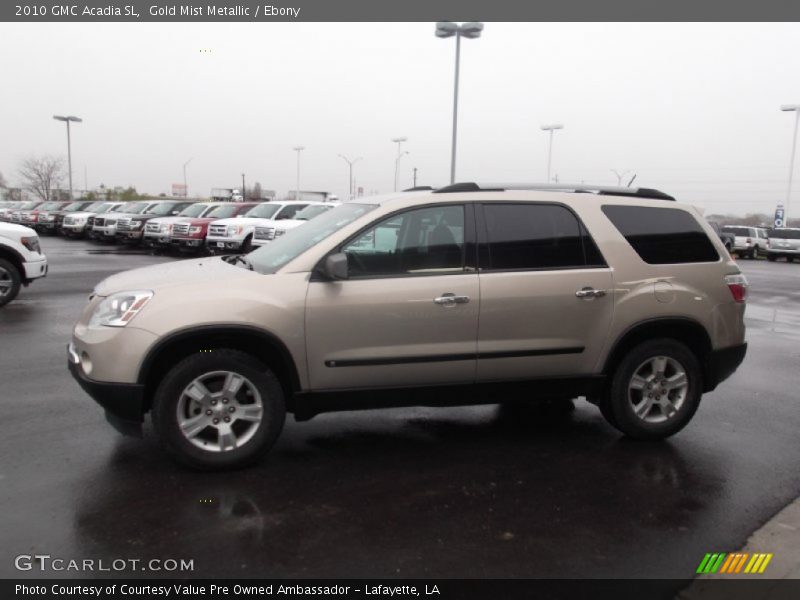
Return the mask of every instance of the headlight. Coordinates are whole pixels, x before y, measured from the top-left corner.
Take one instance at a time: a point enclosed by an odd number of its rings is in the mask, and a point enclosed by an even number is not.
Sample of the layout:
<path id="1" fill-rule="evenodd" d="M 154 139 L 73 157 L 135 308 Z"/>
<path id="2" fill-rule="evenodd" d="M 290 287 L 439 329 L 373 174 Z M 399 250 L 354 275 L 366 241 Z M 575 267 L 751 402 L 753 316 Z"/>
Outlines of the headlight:
<path id="1" fill-rule="evenodd" d="M 241 226 L 231 225 L 233 226 L 228 226 L 226 230 L 226 237 L 234 236 L 239 234 L 240 232 L 241 234 Z"/>
<path id="2" fill-rule="evenodd" d="M 125 327 L 153 296 L 153 292 L 149 290 L 140 290 L 116 293 L 104 299 L 97 307 L 90 318 L 89 327 L 105 326 Z"/>
<path id="3" fill-rule="evenodd" d="M 172 226 L 168 224 L 162 224 L 159 229 L 160 233 L 168 233 L 172 230 Z"/>
<path id="4" fill-rule="evenodd" d="M 40 220 L 44 222 L 48 222 L 56 220 L 54 215 L 45 214 L 41 214 L 40 216 Z"/>
<path id="5" fill-rule="evenodd" d="M 287 230 L 283 229 L 276 229 L 274 235 L 276 238 L 285 234 Z"/>
<path id="6" fill-rule="evenodd" d="M 189 228 L 189 234 L 192 235 L 196 235 L 201 233 L 202 231 L 202 227 L 200 226 L 193 226 Z"/>
<path id="7" fill-rule="evenodd" d="M 39 241 L 38 237 L 23 237 L 19 240 L 25 248 L 32 252 L 41 253 Z"/>
<path id="8" fill-rule="evenodd" d="M 138 229 L 142 227 L 144 223 L 143 221 L 131 221 L 130 225 L 131 229 Z"/>
<path id="9" fill-rule="evenodd" d="M 107 220 L 105 224 L 107 226 L 112 226 L 116 225 L 117 221 L 115 220 Z"/>

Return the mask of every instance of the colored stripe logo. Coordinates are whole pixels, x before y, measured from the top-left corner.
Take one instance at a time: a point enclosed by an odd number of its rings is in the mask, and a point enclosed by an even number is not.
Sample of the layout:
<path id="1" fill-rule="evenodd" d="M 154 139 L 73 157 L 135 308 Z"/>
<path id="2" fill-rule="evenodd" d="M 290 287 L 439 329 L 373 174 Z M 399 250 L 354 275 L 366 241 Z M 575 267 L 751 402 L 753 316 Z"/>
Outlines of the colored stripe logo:
<path id="1" fill-rule="evenodd" d="M 763 574 L 772 558 L 773 553 L 707 553 L 696 570 L 696 574 Z"/>

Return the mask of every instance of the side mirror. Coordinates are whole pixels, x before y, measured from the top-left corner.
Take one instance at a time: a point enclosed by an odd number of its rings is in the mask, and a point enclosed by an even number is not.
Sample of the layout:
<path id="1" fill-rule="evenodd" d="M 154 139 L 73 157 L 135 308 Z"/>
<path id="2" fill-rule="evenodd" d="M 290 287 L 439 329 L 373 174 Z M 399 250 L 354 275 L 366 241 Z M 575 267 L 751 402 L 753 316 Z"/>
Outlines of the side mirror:
<path id="1" fill-rule="evenodd" d="M 171 213 L 172 216 L 180 214 L 180 211 L 176 210 L 173 210 Z"/>
<path id="2" fill-rule="evenodd" d="M 348 260 L 346 254 L 342 253 L 337 253 L 326 257 L 322 271 L 327 278 L 331 280 L 343 280 L 348 279 Z"/>

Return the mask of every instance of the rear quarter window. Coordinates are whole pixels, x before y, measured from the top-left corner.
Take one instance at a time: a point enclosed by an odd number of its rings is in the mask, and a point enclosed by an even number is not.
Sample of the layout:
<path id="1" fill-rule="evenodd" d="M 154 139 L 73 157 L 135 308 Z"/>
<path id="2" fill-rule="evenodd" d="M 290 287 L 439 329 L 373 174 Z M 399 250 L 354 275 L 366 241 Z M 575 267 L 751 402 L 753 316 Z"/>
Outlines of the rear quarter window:
<path id="1" fill-rule="evenodd" d="M 675 264 L 709 262 L 717 262 L 720 257 L 713 243 L 695 217 L 685 210 L 671 208 L 617 205 L 604 205 L 601 209 L 644 262 L 651 264 Z"/>

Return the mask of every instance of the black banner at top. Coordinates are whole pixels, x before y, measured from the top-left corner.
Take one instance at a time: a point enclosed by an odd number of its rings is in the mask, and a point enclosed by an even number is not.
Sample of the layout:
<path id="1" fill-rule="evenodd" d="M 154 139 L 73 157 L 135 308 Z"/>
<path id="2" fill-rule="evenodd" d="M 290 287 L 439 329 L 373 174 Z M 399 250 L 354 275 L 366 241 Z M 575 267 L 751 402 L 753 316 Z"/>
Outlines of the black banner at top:
<path id="1" fill-rule="evenodd" d="M 800 21 L 800 3 L 783 0 L 678 0 L 539 0 L 404 0 L 400 2 L 381 2 L 374 0 L 174 0 L 61 0 L 18 1 L 0 3 L 0 21 L 15 22 L 285 22 L 300 21 L 310 22 L 427 21 L 449 20 L 512 21 L 708 21 Z"/>

